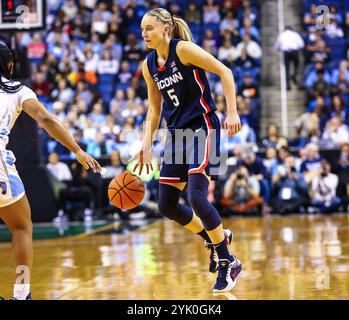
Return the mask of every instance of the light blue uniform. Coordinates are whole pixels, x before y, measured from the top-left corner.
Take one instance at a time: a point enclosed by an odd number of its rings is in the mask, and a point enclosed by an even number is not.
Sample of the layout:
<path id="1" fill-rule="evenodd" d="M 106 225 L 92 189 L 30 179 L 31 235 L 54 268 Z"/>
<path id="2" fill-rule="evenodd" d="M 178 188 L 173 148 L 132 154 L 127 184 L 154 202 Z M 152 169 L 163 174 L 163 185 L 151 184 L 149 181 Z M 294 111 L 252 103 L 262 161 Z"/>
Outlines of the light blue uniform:
<path id="1" fill-rule="evenodd" d="M 25 193 L 24 187 L 15 166 L 16 159 L 12 151 L 6 149 L 9 139 L 10 132 L 15 122 L 22 111 L 22 105 L 25 100 L 30 99 L 37 99 L 36 95 L 32 90 L 25 86 L 23 86 L 17 93 L 9 93 L 5 92 L 0 89 L 0 207 L 5 207 L 17 201 L 23 197 Z M 9 81 L 2 77 L 3 82 Z M 14 84 L 18 84 L 18 82 L 14 82 Z"/>

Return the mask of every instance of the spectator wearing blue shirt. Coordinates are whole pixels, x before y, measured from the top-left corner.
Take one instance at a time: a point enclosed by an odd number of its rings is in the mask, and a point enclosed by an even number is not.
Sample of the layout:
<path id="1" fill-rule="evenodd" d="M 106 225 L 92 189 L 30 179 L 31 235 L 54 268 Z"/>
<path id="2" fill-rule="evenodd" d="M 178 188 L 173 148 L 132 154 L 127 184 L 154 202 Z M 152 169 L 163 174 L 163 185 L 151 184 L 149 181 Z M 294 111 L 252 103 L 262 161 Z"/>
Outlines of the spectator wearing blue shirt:
<path id="1" fill-rule="evenodd" d="M 92 49 L 93 53 L 100 54 L 102 52 L 103 48 L 103 46 L 100 40 L 99 34 L 97 33 L 92 33 L 91 40 Z"/>
<path id="2" fill-rule="evenodd" d="M 269 176 L 272 176 L 278 165 L 277 151 L 276 148 L 272 147 L 268 147 L 266 150 L 266 157 L 263 161 L 263 163 L 267 170 Z"/>
<path id="3" fill-rule="evenodd" d="M 248 18 L 244 18 L 243 21 L 243 26 L 240 30 L 240 35 L 242 39 L 246 33 L 247 34 L 251 35 L 258 43 L 260 40 L 260 34 L 257 28 L 253 26 L 252 27 L 251 20 Z"/>
<path id="4" fill-rule="evenodd" d="M 322 96 L 328 96 L 330 92 L 330 85 L 324 78 L 324 70 L 319 70 L 317 73 L 317 79 L 314 83 L 310 90 L 309 91 L 308 90 L 309 96 L 314 97 L 321 95 Z"/>
<path id="5" fill-rule="evenodd" d="M 348 81 L 349 83 L 349 70 L 348 63 L 346 60 L 342 60 L 340 63 L 338 68 L 336 68 L 332 71 L 331 78 L 331 83 L 332 85 L 336 85 L 338 83 L 340 74 L 343 73 L 345 76 L 346 81 Z"/>
<path id="6" fill-rule="evenodd" d="M 283 164 L 279 165 L 275 173 L 272 178 L 272 201 L 273 212 L 277 213 L 286 214 L 297 212 L 302 207 L 304 208 L 307 204 L 307 194 L 308 190 L 307 188 L 307 184 L 302 175 L 297 171 L 295 158 L 293 156 L 289 155 L 285 160 Z"/>
<path id="7" fill-rule="evenodd" d="M 334 95 L 332 98 L 332 107 L 330 116 L 331 118 L 335 117 L 339 117 L 342 121 L 344 123 L 347 125 L 349 125 L 349 112 L 348 108 L 345 108 L 345 105 L 343 99 L 338 95 Z"/>
<path id="8" fill-rule="evenodd" d="M 128 88 L 131 84 L 132 74 L 130 70 L 130 65 L 128 61 L 123 61 L 121 64 L 121 68 L 120 72 L 117 77 L 117 90 L 120 89 L 124 90 Z"/>
<path id="9" fill-rule="evenodd" d="M 105 125 L 106 121 L 106 116 L 103 112 L 103 107 L 101 103 L 96 103 L 93 105 L 93 109 L 91 113 L 89 113 L 88 117 L 90 118 L 95 126 L 100 126 Z"/>
<path id="10" fill-rule="evenodd" d="M 322 63 L 317 63 L 316 62 L 314 70 L 313 68 L 306 77 L 305 82 L 305 87 L 309 89 L 312 88 L 315 83 L 318 79 L 318 72 L 322 70 L 323 71 L 322 76 L 323 74 L 323 79 L 326 83 L 330 84 L 331 82 L 331 77 L 330 73 L 326 70 L 324 68 Z"/>
<path id="11" fill-rule="evenodd" d="M 107 147 L 104 135 L 100 132 L 97 132 L 94 140 L 90 140 L 87 145 L 87 152 L 88 154 L 93 155 L 93 157 L 99 158 L 103 156 L 107 155 Z"/>

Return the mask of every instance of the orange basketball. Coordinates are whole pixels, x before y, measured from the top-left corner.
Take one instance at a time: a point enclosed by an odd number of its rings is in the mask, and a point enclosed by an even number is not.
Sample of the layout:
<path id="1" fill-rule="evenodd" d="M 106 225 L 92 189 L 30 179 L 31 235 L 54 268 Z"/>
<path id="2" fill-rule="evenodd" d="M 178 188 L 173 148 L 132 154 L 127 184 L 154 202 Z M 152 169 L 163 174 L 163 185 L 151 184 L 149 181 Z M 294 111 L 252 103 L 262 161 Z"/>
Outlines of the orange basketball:
<path id="1" fill-rule="evenodd" d="M 108 196 L 113 205 L 120 209 L 129 210 L 134 208 L 138 206 L 143 200 L 145 191 L 145 187 L 143 181 L 136 176 L 127 171 L 113 178 L 110 182 L 108 188 Z"/>

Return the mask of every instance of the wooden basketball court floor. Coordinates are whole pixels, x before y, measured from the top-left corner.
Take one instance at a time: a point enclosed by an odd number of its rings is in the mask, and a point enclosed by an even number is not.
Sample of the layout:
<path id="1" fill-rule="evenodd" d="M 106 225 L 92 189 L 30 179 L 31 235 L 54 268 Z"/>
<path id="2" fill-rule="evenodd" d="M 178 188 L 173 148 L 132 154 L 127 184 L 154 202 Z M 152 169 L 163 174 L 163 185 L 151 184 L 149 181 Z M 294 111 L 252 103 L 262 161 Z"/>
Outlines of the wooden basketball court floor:
<path id="1" fill-rule="evenodd" d="M 209 252 L 204 247 L 201 239 L 180 227 L 173 222 L 161 219 L 133 231 L 117 234 L 112 231 L 118 228 L 120 222 L 115 222 L 91 232 L 72 237 L 34 241 L 34 268 L 32 276 L 32 293 L 34 299 L 133 299 L 137 300 L 150 299 L 225 299 L 349 299 L 349 215 L 322 216 L 318 215 L 304 216 L 292 215 L 287 217 L 241 218 L 229 218 L 224 220 L 224 226 L 234 231 L 234 242 L 231 249 L 239 258 L 243 264 L 243 270 L 235 288 L 227 294 L 214 295 L 211 291 L 216 277 L 208 272 Z M 11 294 L 12 284 L 10 243 L 1 243 L 0 248 L 0 293 L 8 298 Z"/>

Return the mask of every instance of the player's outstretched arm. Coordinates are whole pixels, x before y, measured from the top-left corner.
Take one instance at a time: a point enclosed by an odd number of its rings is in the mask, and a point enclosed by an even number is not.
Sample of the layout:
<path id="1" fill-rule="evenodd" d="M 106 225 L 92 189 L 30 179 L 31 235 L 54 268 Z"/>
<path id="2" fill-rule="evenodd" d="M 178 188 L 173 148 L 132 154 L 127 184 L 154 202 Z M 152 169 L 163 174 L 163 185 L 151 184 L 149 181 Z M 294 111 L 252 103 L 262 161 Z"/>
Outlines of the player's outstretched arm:
<path id="1" fill-rule="evenodd" d="M 235 83 L 233 75 L 230 69 L 210 54 L 192 42 L 186 41 L 180 41 L 177 46 L 176 50 L 179 58 L 184 65 L 191 66 L 196 66 L 207 71 L 215 74 L 220 77 L 227 104 L 227 116 L 225 121 L 224 128 L 228 130 L 228 135 L 231 136 L 240 131 L 241 127 L 240 119 L 237 112 L 236 101 Z"/>
<path id="2" fill-rule="evenodd" d="M 58 141 L 68 149 L 74 153 L 78 162 L 87 170 L 90 168 L 95 172 L 100 172 L 101 168 L 98 162 L 92 157 L 83 151 L 75 141 L 71 135 L 61 123 L 56 116 L 49 112 L 41 103 L 34 99 L 28 99 L 23 102 L 22 107 L 25 112 L 42 126 L 52 137 Z"/>

